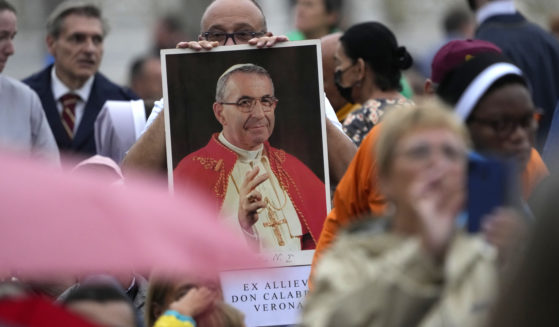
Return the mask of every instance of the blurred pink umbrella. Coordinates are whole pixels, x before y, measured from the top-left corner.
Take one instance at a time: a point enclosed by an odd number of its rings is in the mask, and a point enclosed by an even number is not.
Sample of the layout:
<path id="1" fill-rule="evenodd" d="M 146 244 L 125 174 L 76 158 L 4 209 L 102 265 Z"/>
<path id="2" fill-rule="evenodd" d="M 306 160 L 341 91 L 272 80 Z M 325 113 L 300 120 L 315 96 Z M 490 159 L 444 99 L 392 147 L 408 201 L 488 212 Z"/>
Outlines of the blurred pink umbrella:
<path id="1" fill-rule="evenodd" d="M 207 201 L 191 189 L 182 190 L 174 197 L 169 195 L 164 184 L 144 181 L 127 182 L 125 186 L 109 186 L 110 182 L 104 175 L 69 174 L 47 167 L 40 163 L 0 154 L 0 273 L 11 273 L 31 278 L 74 274 L 79 275 L 100 272 L 128 274 L 132 271 L 145 274 L 153 268 L 163 272 L 209 274 L 225 268 L 237 268 L 254 263 L 255 256 L 247 247 L 245 242 L 219 222 L 216 209 Z"/>

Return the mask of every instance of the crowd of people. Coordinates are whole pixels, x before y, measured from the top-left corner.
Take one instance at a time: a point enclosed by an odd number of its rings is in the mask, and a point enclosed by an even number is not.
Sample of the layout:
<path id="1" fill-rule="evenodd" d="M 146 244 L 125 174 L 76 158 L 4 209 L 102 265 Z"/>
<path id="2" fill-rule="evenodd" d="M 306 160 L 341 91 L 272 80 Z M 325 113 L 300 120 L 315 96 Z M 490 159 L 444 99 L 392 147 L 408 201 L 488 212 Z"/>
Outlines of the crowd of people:
<path id="1" fill-rule="evenodd" d="M 559 184 L 554 175 L 559 164 L 559 38 L 526 19 L 511 0 L 465 0 L 471 11 L 453 9 L 445 19 L 446 39 L 422 60 L 413 57 L 386 24 L 376 21 L 358 23 L 342 31 L 342 0 L 295 0 L 296 30 L 283 36 L 268 30 L 264 13 L 256 0 L 213 0 L 201 16 L 199 40 L 185 40 L 177 17 L 164 17 L 157 26 L 158 43 L 150 53 L 137 58 L 130 67 L 129 88 L 115 84 L 99 72 L 108 25 L 98 5 L 67 0 L 56 7 L 46 21 L 46 45 L 55 62 L 20 82 L 1 73 L 14 51 L 18 12 L 8 0 L 0 0 L 0 157 L 22 156 L 56 171 L 72 166 L 70 174 L 102 174 L 110 187 L 119 187 L 143 174 L 164 175 L 167 168 L 168 123 L 158 49 L 174 47 L 207 54 L 217 47 L 248 45 L 254 48 L 271 48 L 288 41 L 320 38 L 322 61 L 322 113 L 329 177 L 317 176 L 300 159 L 268 143 L 274 129 L 276 107 L 280 104 L 271 74 L 258 64 L 241 62 L 227 68 L 216 81 L 213 113 L 221 127 L 204 147 L 178 160 L 172 176 L 177 186 L 192 187 L 217 204 L 216 216 L 232 222 L 240 240 L 260 250 L 297 251 L 314 249 L 309 291 L 300 314 L 300 326 L 507 326 L 558 325 L 555 300 L 558 270 L 553 262 L 558 249 L 555 192 Z M 91 271 L 91 275 L 37 276 L 35 280 L 0 262 L 0 326 L 74 325 L 93 326 L 245 326 L 245 315 L 225 301 L 218 277 L 193 273 L 172 278 L 158 267 L 116 275 Z M 325 211 L 326 180 L 330 180 L 332 209 Z M 493 164 L 499 168 L 485 173 L 475 170 Z M 16 257 L 22 244 L 14 244 L 9 254 Z M 474 214 L 491 202 L 477 222 Z M 19 217 L 0 218 L 6 226 Z M 42 219 L 51 219 L 57 212 L 44 212 Z M 411 76 L 428 75 L 418 84 Z M 75 158 L 86 159 L 74 166 Z"/>

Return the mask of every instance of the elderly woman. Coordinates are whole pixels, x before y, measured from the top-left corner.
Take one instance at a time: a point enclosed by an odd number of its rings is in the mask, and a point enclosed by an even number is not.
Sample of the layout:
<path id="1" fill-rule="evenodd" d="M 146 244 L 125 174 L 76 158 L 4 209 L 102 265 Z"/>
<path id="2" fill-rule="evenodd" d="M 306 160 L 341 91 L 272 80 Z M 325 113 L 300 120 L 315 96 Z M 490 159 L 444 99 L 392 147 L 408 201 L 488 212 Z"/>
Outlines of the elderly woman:
<path id="1" fill-rule="evenodd" d="M 387 27 L 377 22 L 367 22 L 354 25 L 347 30 L 341 37 L 334 56 L 335 64 L 335 82 L 341 95 L 349 102 L 362 104 L 362 107 L 349 114 L 343 123 L 344 132 L 358 145 L 370 129 L 379 122 L 382 116 L 389 105 L 410 103 L 399 93 L 402 89 L 400 83 L 401 71 L 410 67 L 413 62 L 412 58 L 404 47 L 399 46 L 394 35 Z"/>
<path id="2" fill-rule="evenodd" d="M 303 311 L 303 326 L 464 326 L 477 325 L 484 320 L 497 283 L 496 276 L 495 252 L 480 236 L 466 235 L 456 230 L 455 219 L 463 207 L 469 139 L 465 128 L 450 111 L 437 102 L 420 104 L 417 109 L 403 108 L 390 112 L 383 121 L 376 149 L 380 185 L 392 208 L 383 219 L 364 220 L 346 230 L 329 251 L 325 253 L 314 272 L 313 287 Z"/>

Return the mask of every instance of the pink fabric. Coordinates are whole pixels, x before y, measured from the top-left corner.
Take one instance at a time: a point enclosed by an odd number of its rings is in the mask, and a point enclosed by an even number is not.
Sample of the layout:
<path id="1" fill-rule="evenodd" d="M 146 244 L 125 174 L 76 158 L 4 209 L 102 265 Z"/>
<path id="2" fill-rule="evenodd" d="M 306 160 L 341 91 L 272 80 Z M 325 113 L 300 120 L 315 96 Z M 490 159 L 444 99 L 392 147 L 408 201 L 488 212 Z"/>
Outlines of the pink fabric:
<path id="1" fill-rule="evenodd" d="M 190 189 L 179 190 L 175 198 L 169 195 L 165 185 L 160 183 L 132 181 L 121 187 L 110 187 L 105 176 L 89 174 L 70 174 L 51 169 L 38 163 L 8 156 L 0 153 L 0 269 L 0 273 L 15 273 L 22 276 L 43 277 L 50 275 L 104 272 L 116 274 L 129 272 L 148 273 L 152 268 L 173 273 L 214 273 L 220 269 L 254 264 L 254 257 L 243 240 L 239 240 L 235 233 L 219 224 L 216 211 L 208 200 Z"/>
<path id="2" fill-rule="evenodd" d="M 119 179 L 124 179 L 121 169 L 115 161 L 109 157 L 99 155 L 95 155 L 88 158 L 78 163 L 71 171 L 79 171 L 82 169 L 93 166 L 102 166 L 114 173 L 115 176 L 118 176 Z"/>

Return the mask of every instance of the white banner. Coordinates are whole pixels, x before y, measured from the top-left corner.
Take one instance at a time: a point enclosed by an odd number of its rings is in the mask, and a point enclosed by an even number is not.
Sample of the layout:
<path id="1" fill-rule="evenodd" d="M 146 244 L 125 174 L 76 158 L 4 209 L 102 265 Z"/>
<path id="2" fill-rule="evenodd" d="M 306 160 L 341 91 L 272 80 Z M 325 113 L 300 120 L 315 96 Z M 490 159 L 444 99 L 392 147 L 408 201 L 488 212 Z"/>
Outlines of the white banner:
<path id="1" fill-rule="evenodd" d="M 271 326 L 297 324 L 304 299 L 308 291 L 308 279 L 311 265 L 295 266 L 263 269 L 231 271 L 221 273 L 221 280 L 225 301 L 241 311 L 245 314 L 245 321 L 247 326 Z"/>

